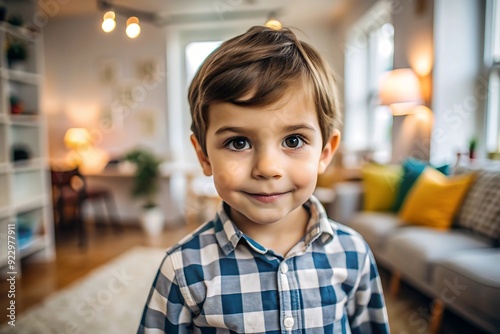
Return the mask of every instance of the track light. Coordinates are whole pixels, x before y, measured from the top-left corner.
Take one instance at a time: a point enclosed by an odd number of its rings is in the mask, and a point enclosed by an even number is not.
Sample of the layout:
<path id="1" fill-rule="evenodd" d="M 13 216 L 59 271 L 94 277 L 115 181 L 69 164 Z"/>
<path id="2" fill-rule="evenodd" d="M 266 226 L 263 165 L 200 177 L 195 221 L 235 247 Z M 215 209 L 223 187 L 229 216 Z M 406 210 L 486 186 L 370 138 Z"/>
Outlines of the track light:
<path id="1" fill-rule="evenodd" d="M 126 31 L 127 36 L 132 39 L 138 37 L 141 31 L 141 28 L 139 24 L 139 20 L 137 17 L 133 16 L 128 19 L 126 23 L 127 24 Z"/>
<path id="2" fill-rule="evenodd" d="M 116 14 L 112 11 L 109 11 L 104 14 L 102 25 L 102 28 L 104 32 L 108 33 L 114 30 L 116 26 L 115 15 Z"/>
<path id="3" fill-rule="evenodd" d="M 276 30 L 280 30 L 282 28 L 282 24 L 279 20 L 271 18 L 265 23 L 265 27 L 266 26 L 272 29 Z"/>

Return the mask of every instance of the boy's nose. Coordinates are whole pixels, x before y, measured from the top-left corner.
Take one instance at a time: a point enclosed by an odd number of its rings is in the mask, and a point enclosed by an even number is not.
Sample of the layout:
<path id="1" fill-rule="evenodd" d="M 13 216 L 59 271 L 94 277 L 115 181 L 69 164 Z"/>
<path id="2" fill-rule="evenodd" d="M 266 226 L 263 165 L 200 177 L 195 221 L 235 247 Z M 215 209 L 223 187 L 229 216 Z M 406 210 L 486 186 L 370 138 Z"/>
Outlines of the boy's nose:
<path id="1" fill-rule="evenodd" d="M 264 150 L 256 154 L 255 161 L 252 171 L 252 176 L 257 179 L 277 179 L 281 178 L 283 173 L 280 161 L 280 157 L 278 153 L 271 150 Z"/>

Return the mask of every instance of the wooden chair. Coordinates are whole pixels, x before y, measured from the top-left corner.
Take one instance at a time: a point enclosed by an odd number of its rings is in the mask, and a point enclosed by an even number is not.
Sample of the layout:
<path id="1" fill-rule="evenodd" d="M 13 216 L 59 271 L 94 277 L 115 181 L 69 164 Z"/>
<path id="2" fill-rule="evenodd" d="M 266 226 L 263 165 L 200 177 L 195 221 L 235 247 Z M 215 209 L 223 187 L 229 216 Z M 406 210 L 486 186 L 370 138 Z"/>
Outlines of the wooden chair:
<path id="1" fill-rule="evenodd" d="M 87 231 L 85 225 L 83 213 L 83 205 L 91 200 L 95 204 L 96 200 L 101 200 L 106 210 L 106 216 L 110 225 L 112 225 L 115 231 L 119 231 L 120 225 L 115 221 L 116 213 L 116 206 L 111 192 L 106 189 L 88 189 L 85 178 L 77 168 L 71 170 L 61 171 L 51 170 L 54 211 L 55 221 L 61 228 L 68 227 L 68 225 L 75 224 L 79 235 L 79 243 L 82 248 L 87 247 Z M 94 210 L 96 214 L 95 221 L 97 221 L 97 213 L 98 207 L 94 205 Z"/>

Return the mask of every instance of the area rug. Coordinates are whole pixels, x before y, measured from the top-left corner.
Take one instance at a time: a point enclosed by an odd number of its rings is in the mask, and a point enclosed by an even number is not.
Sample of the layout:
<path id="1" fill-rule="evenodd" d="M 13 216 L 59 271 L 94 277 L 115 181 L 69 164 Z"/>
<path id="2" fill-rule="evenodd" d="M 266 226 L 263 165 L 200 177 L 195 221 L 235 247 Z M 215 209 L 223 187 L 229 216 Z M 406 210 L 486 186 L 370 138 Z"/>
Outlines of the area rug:
<path id="1" fill-rule="evenodd" d="M 136 333 L 142 312 L 150 287 L 160 263 L 165 253 L 165 250 L 153 248 L 135 247 L 103 266 L 98 268 L 66 288 L 48 298 L 43 302 L 27 310 L 16 321 L 16 327 L 6 326 L 0 328 L 1 333 L 43 334 L 48 333 L 91 333 L 96 334 L 103 333 Z"/>

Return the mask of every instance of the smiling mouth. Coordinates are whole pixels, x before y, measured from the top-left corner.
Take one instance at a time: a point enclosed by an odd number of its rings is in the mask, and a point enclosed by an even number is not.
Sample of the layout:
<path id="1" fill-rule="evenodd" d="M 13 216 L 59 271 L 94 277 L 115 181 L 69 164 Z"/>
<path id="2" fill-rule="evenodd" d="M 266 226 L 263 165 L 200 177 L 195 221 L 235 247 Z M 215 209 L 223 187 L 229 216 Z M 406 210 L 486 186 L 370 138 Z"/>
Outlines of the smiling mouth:
<path id="1" fill-rule="evenodd" d="M 243 192 L 251 198 L 257 201 L 264 203 L 271 203 L 275 202 L 289 192 L 275 193 L 268 193 L 270 194 L 264 193 L 253 193 Z"/>

